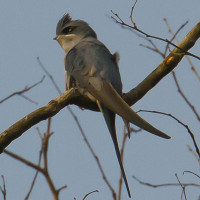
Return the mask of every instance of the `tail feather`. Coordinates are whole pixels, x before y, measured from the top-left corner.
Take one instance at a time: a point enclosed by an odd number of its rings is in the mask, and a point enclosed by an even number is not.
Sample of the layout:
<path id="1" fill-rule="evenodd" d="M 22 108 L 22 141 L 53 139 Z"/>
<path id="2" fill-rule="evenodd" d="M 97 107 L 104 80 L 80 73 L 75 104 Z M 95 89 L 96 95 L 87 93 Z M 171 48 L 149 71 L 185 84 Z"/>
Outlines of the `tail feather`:
<path id="1" fill-rule="evenodd" d="M 123 167 L 123 163 L 122 163 L 119 149 L 117 137 L 116 133 L 115 122 L 115 113 L 114 113 L 102 105 L 101 104 L 101 109 L 103 113 L 105 120 L 111 136 L 112 138 L 116 153 L 117 157 L 121 170 L 121 171 L 125 184 L 129 197 L 131 198 L 130 190 L 129 187 L 125 172 Z"/>

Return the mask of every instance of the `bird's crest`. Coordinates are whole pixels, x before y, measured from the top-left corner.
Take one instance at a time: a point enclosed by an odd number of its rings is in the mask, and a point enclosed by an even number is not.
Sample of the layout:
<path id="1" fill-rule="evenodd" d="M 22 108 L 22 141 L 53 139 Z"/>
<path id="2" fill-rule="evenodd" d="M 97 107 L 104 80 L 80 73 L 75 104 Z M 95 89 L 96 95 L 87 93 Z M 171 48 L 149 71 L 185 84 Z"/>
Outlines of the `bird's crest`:
<path id="1" fill-rule="evenodd" d="M 57 35 L 61 32 L 63 27 L 64 27 L 69 23 L 73 20 L 72 19 L 69 14 L 70 13 L 68 13 L 64 15 L 59 21 L 57 25 L 56 33 Z"/>

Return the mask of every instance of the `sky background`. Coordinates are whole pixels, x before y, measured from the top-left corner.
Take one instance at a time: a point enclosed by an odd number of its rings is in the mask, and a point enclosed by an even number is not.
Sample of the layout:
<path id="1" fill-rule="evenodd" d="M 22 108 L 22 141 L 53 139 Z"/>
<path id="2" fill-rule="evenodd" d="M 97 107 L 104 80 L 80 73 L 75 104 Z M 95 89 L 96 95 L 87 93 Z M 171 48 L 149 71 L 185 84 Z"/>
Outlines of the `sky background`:
<path id="1" fill-rule="evenodd" d="M 0 0 L 0 100 L 13 93 L 33 84 L 41 79 L 44 73 L 37 61 L 37 56 L 54 78 L 60 88 L 64 93 L 64 68 L 63 59 L 65 55 L 58 43 L 53 40 L 58 20 L 66 13 L 70 13 L 73 19 L 81 19 L 87 21 L 96 32 L 99 40 L 103 42 L 112 52 L 120 52 L 120 60 L 119 65 L 125 93 L 133 88 L 155 69 L 162 60 L 161 56 L 138 45 L 141 43 L 148 44 L 145 40 L 139 38 L 131 31 L 123 29 L 110 18 L 111 14 L 110 10 L 116 11 L 125 22 L 131 23 L 129 19 L 131 8 L 135 1 L 125 0 L 103 0 L 99 1 L 93 0 L 66 0 L 52 1 L 46 0 L 40 1 L 10 0 L 4 1 Z M 183 175 L 183 171 L 189 170 L 199 174 L 199 165 L 192 153 L 188 151 L 187 144 L 194 149 L 192 141 L 186 129 L 169 117 L 148 113 L 139 114 L 149 122 L 172 137 L 169 141 L 152 135 L 144 131 L 133 135 L 126 145 L 124 160 L 124 166 L 132 195 L 135 200 L 157 199 L 168 200 L 176 200 L 181 198 L 181 187 L 173 187 L 154 189 L 141 185 L 132 178 L 132 174 L 144 181 L 156 184 L 176 182 L 175 172 L 182 183 L 190 182 L 199 183 L 199 179 L 190 174 Z M 51 131 L 55 132 L 51 138 L 49 148 L 49 170 L 56 187 L 59 188 L 66 184 L 68 187 L 60 193 L 60 199 L 81 199 L 88 193 L 94 190 L 99 190 L 99 192 L 91 195 L 86 200 L 92 200 L 112 199 L 111 193 L 103 180 L 97 165 L 82 136 L 74 120 L 67 109 L 62 109 L 52 120 Z M 139 0 L 134 11 L 134 19 L 138 27 L 150 34 L 165 38 L 172 38 L 162 18 L 166 18 L 174 31 L 189 19 L 188 25 L 177 35 L 180 41 L 199 21 L 199 14 L 200 0 L 194 0 L 151 0 L 145 1 Z M 169 74 L 154 88 L 132 107 L 136 111 L 140 109 L 156 110 L 173 114 L 179 119 L 190 127 L 194 134 L 198 143 L 200 139 L 200 125 L 194 114 L 177 91 L 172 75 Z M 102 115 L 98 113 L 89 111 L 82 111 L 75 106 L 70 106 L 77 116 L 90 143 L 99 158 L 108 179 L 113 187 L 117 190 L 120 170 L 111 139 Z M 2 132 L 15 122 L 36 109 L 45 105 L 51 100 L 59 96 L 50 80 L 46 77 L 43 83 L 25 94 L 39 104 L 36 105 L 18 96 L 13 97 L 0 105 L 0 131 Z M 4 175 L 6 183 L 8 200 L 19 199 L 24 199 L 30 187 L 35 171 L 21 163 L 1 153 L 0 160 L 0 175 Z M 43 134 L 46 130 L 47 121 L 43 121 L 30 129 L 19 138 L 10 144 L 7 149 L 16 153 L 37 164 L 41 141 L 35 127 L 39 127 Z M 192 71 L 187 61 L 184 58 L 175 70 L 181 87 L 186 95 L 198 111 L 200 94 L 199 89 L 199 82 Z M 54 199 L 43 176 L 39 175 L 29 200 Z M 188 199 L 198 199 L 200 192 L 199 188 L 187 188 Z M 117 117 L 117 131 L 120 145 L 122 140 L 123 124 L 121 118 Z M 200 43 L 199 40 L 190 51 L 199 56 Z M 196 59 L 190 58 L 199 73 L 200 62 Z M 128 199 L 127 193 L 123 184 L 122 200 Z M 164 49 L 165 43 L 153 40 L 159 48 Z"/>

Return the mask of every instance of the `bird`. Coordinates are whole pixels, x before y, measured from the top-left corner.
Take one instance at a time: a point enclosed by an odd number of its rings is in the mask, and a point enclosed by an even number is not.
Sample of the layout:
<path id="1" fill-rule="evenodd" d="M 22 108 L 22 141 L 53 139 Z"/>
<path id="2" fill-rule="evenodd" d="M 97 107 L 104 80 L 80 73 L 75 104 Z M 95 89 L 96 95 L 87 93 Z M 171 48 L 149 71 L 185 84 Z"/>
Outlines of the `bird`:
<path id="1" fill-rule="evenodd" d="M 116 113 L 120 116 L 127 122 L 129 122 L 147 131 L 148 132 L 166 139 L 171 137 L 157 129 L 139 116 L 136 112 L 132 110 L 128 104 L 122 99 L 122 83 L 118 63 L 119 58 L 118 53 L 112 54 L 106 46 L 102 42 L 98 40 L 96 32 L 90 27 L 88 23 L 82 20 L 72 20 L 69 13 L 66 13 L 59 21 L 57 24 L 55 40 L 58 42 L 66 54 L 64 59 L 65 71 L 65 84 L 66 90 L 73 88 L 77 88 L 81 96 L 83 96 L 92 102 L 96 104 L 103 115 L 112 139 L 123 178 L 129 197 L 131 197 L 131 194 L 123 165 L 120 155 L 115 125 Z M 85 106 L 81 104 L 81 108 Z"/>

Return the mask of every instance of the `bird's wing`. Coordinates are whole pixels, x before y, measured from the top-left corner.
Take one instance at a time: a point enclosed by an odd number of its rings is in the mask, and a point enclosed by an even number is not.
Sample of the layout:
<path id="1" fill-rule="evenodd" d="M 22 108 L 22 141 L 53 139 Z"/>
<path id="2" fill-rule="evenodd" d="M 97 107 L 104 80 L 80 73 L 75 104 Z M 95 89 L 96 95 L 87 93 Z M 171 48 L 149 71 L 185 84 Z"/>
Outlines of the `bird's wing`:
<path id="1" fill-rule="evenodd" d="M 111 84 L 105 80 L 101 80 L 97 85 L 97 83 L 93 84 L 94 80 L 90 81 L 86 89 L 91 95 L 102 103 L 102 104 L 115 113 L 116 113 L 128 121 L 145 130 L 151 133 L 164 138 L 168 139 L 171 137 L 157 129 L 150 124 L 139 116 L 136 112 L 134 112 L 115 90 Z M 98 87 L 95 86 L 98 85 Z"/>

